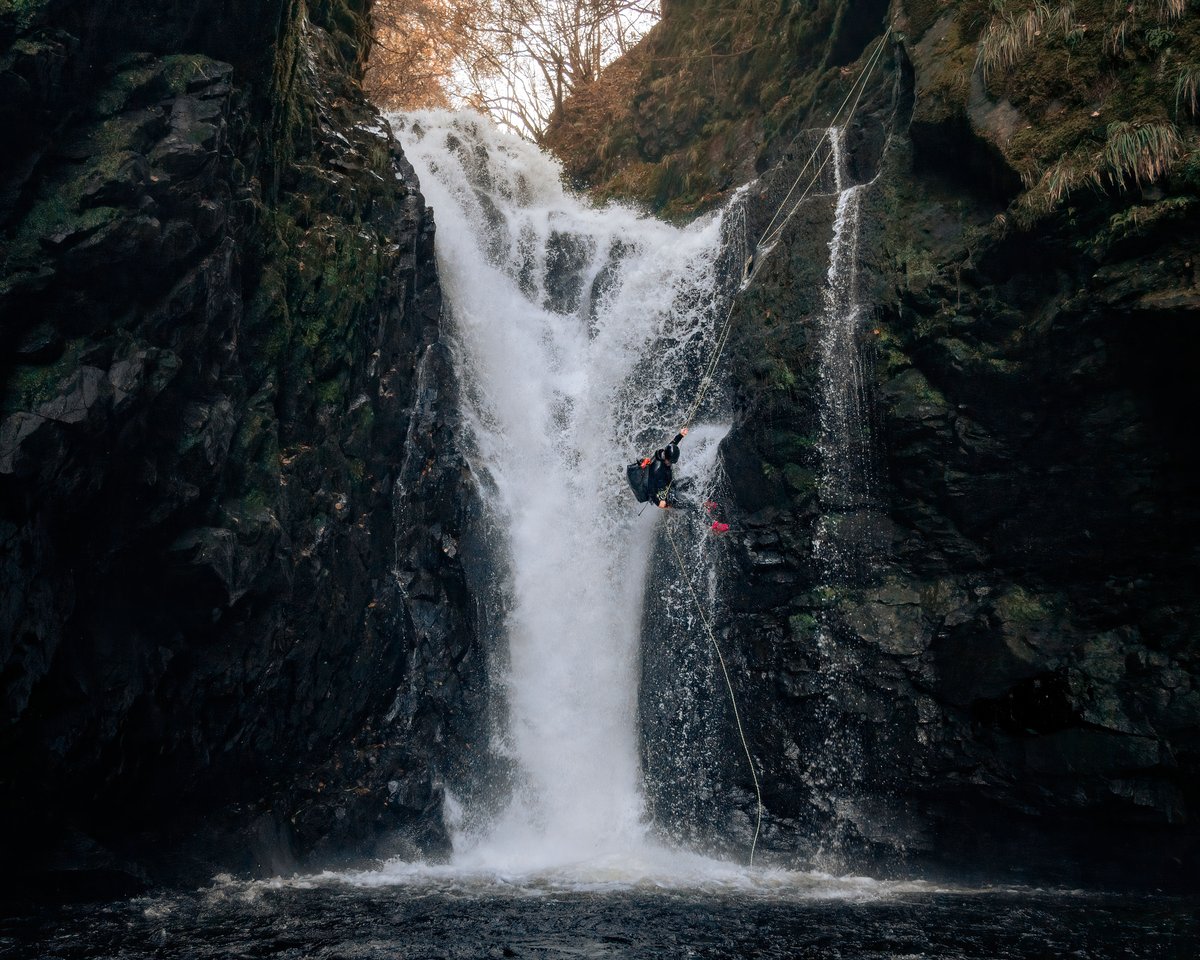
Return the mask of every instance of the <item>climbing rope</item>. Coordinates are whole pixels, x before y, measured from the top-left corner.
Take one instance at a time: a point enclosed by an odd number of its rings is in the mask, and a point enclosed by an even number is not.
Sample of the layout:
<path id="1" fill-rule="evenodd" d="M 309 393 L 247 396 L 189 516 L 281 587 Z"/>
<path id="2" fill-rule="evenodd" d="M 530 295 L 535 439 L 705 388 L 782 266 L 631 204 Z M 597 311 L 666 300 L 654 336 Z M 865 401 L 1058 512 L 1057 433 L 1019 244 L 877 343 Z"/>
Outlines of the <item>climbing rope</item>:
<path id="1" fill-rule="evenodd" d="M 669 540 L 679 568 L 681 577 L 688 586 L 710 641 L 717 655 L 727 688 L 738 732 L 745 754 L 756 794 L 757 812 L 755 828 L 750 851 L 749 864 L 753 867 L 758 837 L 760 833 L 763 810 L 761 790 L 754 763 L 744 731 L 736 698 L 726 663 L 711 624 L 687 571 L 677 545 L 672 523 L 667 526 Z"/>
<path id="2" fill-rule="evenodd" d="M 750 268 L 741 286 L 742 291 L 748 287 L 775 246 L 787 224 L 812 191 L 832 156 L 832 151 L 828 152 L 814 171 L 800 195 L 789 207 L 789 202 L 820 151 L 819 142 L 806 161 L 757 242 L 749 260 Z M 832 118 L 831 128 L 846 123 L 853 117 L 881 59 L 883 50 L 892 32 L 890 26 L 880 38 L 874 50 Z M 690 428 L 713 381 L 718 363 L 730 336 L 735 300 L 731 299 L 727 313 L 700 382 L 696 397 L 688 412 L 684 426 Z M 849 103 L 849 110 L 843 119 L 842 114 Z M 780 219 L 785 209 L 787 213 Z"/>
<path id="3" fill-rule="evenodd" d="M 812 168 L 822 145 L 818 142 L 754 246 L 740 290 L 747 289 L 764 262 L 774 248 L 786 226 L 800 206 L 808 197 L 833 155 L 833 150 L 828 151 L 795 201 L 791 200 L 808 170 Z M 761 790 L 753 758 L 745 735 L 735 694 L 727 666 L 710 621 L 691 580 L 677 544 L 672 523 L 667 523 L 668 537 L 683 580 L 687 585 L 703 625 L 718 659 L 726 685 L 739 737 L 743 747 L 756 795 L 757 814 L 749 861 L 753 867 L 762 820 L 763 808 Z M 892 31 L 890 27 L 880 39 L 871 55 L 835 113 L 829 126 L 835 128 L 851 120 L 859 105 Z M 697 394 L 688 412 L 683 432 L 690 428 L 713 381 L 719 360 L 730 336 L 735 300 L 732 298 L 700 383 Z M 844 118 L 839 119 L 849 103 L 849 110 Z"/>
<path id="4" fill-rule="evenodd" d="M 813 174 L 801 195 L 788 211 L 787 215 L 781 220 L 778 220 L 795 190 L 820 151 L 820 142 L 810 155 L 761 236 L 755 248 L 756 253 L 766 243 L 768 250 L 780 238 L 783 228 L 814 187 L 833 155 L 829 152 Z M 891 33 L 890 27 L 880 38 L 874 50 L 832 118 L 830 127 L 838 127 L 842 112 L 853 98 L 853 102 L 842 123 L 848 122 L 857 110 L 862 97 L 881 58 L 882 52 Z"/>

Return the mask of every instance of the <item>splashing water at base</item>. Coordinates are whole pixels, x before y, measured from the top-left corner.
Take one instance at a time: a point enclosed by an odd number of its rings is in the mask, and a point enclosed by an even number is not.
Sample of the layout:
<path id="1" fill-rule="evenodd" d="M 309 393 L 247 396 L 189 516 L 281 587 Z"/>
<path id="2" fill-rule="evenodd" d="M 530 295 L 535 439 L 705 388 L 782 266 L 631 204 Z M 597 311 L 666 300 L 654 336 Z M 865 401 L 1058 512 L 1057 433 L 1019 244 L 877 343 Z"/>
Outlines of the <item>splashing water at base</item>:
<path id="1" fill-rule="evenodd" d="M 494 522 L 508 542 L 494 545 L 502 566 L 506 649 L 492 664 L 493 683 L 507 707 L 492 748 L 509 762 L 511 794 L 496 812 L 466 809 L 453 835 L 457 870 L 551 871 L 593 863 L 602 873 L 667 853 L 650 838 L 640 767 L 636 704 L 643 591 L 656 524 L 674 521 L 653 510 L 640 511 L 624 480 L 625 464 L 665 443 L 682 423 L 727 298 L 721 282 L 722 222 L 716 216 L 680 230 L 619 206 L 595 209 L 563 191 L 558 166 L 528 144 L 498 132 L 477 116 L 433 111 L 392 118 L 436 219 L 439 263 L 473 448 L 470 459 Z M 680 475 L 695 474 L 701 489 L 726 427 L 699 426 L 687 439 Z"/>

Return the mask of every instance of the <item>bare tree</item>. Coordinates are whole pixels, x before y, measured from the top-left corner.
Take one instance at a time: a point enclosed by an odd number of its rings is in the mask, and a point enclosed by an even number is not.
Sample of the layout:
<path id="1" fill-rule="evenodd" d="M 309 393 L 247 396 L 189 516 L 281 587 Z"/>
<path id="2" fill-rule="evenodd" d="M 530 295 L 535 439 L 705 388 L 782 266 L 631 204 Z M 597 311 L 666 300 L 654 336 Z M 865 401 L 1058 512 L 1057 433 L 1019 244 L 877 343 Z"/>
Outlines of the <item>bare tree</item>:
<path id="1" fill-rule="evenodd" d="M 374 12 L 382 67 L 376 68 L 373 57 L 368 77 L 369 89 L 383 102 L 400 106 L 466 104 L 489 114 L 499 123 L 536 142 L 540 140 L 550 120 L 574 90 L 597 79 L 604 66 L 634 46 L 659 16 L 659 0 L 377 0 Z M 386 85 L 375 80 L 386 76 Z"/>
<path id="2" fill-rule="evenodd" d="M 365 76 L 366 91 L 381 105 L 396 109 L 450 106 L 459 53 L 473 43 L 467 22 L 473 5 L 465 0 L 375 0 L 372 9 L 375 38 Z"/>

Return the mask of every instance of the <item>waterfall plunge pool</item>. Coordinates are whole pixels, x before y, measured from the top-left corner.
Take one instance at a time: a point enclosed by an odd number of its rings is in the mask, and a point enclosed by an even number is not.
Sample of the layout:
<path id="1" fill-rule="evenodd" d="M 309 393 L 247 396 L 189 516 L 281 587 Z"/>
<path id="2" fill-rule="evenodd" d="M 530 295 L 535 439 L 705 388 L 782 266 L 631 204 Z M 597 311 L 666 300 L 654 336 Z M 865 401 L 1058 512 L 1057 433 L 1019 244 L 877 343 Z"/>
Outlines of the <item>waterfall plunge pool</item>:
<path id="1" fill-rule="evenodd" d="M 93 960 L 275 958 L 294 960 L 369 960 L 499 958 L 962 958 L 1195 958 L 1200 926 L 1194 903 L 1177 899 L 1002 887 L 970 888 L 742 866 L 679 849 L 650 818 L 639 756 L 636 697 L 640 611 L 657 517 L 631 511 L 620 467 L 668 438 L 682 421 L 721 316 L 720 250 L 729 243 L 718 218 L 682 231 L 623 210 L 595 211 L 566 197 L 544 158 L 527 145 L 501 139 L 470 118 L 428 114 L 396 121 L 437 217 L 439 256 L 472 444 L 472 466 L 497 529 L 506 531 L 507 653 L 494 678 L 504 719 L 495 735 L 495 751 L 510 768 L 506 786 L 479 811 L 465 809 L 452 825 L 455 853 L 447 865 L 390 862 L 377 869 L 252 882 L 220 878 L 210 887 L 101 904 L 22 909 L 0 921 L 0 960 Z M 712 481 L 716 447 L 729 425 L 719 384 L 684 455 L 701 486 Z"/>
<path id="2" fill-rule="evenodd" d="M 888 884 L 813 876 L 806 888 L 661 888 L 641 885 L 597 891 L 561 883 L 520 884 L 427 879 L 397 885 L 364 887 L 332 879 L 245 884 L 222 882 L 202 891 L 98 905 L 77 905 L 0 921 L 0 956 L 6 960 L 231 960 L 235 958 L 279 958 L 285 960 L 470 960 L 477 958 L 621 958 L 625 960 L 772 958 L 803 960 L 1033 960 L 1038 957 L 1094 960 L 1194 960 L 1200 929 L 1195 904 L 1180 900 L 1049 891 L 937 889 L 925 884 Z"/>

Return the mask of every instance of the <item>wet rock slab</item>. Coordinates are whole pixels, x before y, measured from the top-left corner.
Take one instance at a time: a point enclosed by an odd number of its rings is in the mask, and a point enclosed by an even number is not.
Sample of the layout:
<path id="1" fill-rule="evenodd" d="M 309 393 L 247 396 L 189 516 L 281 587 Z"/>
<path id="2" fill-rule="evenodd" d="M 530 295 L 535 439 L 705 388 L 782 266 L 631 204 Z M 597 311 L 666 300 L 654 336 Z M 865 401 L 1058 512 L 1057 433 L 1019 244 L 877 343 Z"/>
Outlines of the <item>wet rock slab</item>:
<path id="1" fill-rule="evenodd" d="M 49 896 L 145 879 L 145 869 L 200 882 L 221 869 L 290 870 L 296 856 L 344 857 L 380 842 L 389 856 L 407 842 L 430 850 L 445 844 L 438 773 L 450 704 L 462 716 L 471 637 L 458 547 L 469 476 L 454 448 L 454 377 L 439 335 L 441 296 L 433 253 L 434 225 L 400 149 L 354 79 L 357 49 L 346 5 L 334 0 L 284 14 L 284 4 L 253 5 L 235 15 L 203 4 L 177 19 L 134 3 L 84 23 L 56 5 L 35 32 L 11 45 L 0 24 L 0 86 L 22 94 L 0 102 L 0 120 L 30 113 L 0 164 L 0 727 L 0 859 L 17 867 L 0 886 L 36 884 Z M 291 70 L 302 61 L 285 90 L 273 90 L 266 77 Z M 151 22 L 164 31 L 154 44 L 139 30 Z"/>

